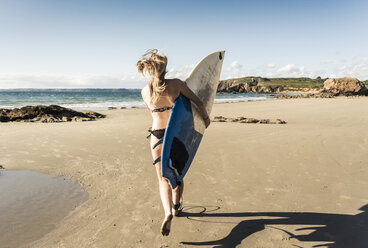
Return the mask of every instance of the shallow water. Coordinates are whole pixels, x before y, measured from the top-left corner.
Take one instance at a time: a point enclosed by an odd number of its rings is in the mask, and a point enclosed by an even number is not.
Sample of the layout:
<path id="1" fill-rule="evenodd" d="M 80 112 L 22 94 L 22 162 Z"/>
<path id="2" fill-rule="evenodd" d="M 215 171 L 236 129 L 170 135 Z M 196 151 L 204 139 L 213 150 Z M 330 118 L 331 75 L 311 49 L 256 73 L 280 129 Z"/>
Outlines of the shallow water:
<path id="1" fill-rule="evenodd" d="M 0 247 L 5 248 L 20 247 L 38 239 L 55 228 L 58 223 L 79 205 L 88 199 L 88 194 L 84 192 L 81 186 L 73 183 L 70 179 L 62 178 L 54 178 L 48 175 L 24 170 L 18 170 L 16 171 L 0 171 Z"/>

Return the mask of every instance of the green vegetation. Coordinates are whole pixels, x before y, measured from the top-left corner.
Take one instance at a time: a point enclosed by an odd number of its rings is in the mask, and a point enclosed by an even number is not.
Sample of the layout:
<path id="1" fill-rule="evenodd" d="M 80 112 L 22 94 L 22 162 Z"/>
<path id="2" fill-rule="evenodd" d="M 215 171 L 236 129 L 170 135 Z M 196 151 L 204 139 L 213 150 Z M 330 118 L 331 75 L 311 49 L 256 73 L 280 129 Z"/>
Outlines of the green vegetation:
<path id="1" fill-rule="evenodd" d="M 286 89 L 288 88 L 297 90 L 305 88 L 314 89 L 319 89 L 323 88 L 323 84 L 326 79 L 327 78 L 323 79 L 319 77 L 315 79 L 303 77 L 299 78 L 273 78 L 253 77 L 242 77 L 244 78 L 229 79 L 225 81 L 233 81 L 233 83 L 243 83 L 254 84 L 260 86 L 273 87 L 277 86 L 281 86 Z"/>
<path id="2" fill-rule="evenodd" d="M 368 86 L 368 80 L 362 82 L 364 83 L 367 88 Z"/>

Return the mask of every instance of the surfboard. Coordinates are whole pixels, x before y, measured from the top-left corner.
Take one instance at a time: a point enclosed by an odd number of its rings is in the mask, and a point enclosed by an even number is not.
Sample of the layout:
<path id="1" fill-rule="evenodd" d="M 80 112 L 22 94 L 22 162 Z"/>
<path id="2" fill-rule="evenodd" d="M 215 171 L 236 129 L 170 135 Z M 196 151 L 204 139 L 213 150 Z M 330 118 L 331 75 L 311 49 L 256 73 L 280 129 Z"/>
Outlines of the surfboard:
<path id="1" fill-rule="evenodd" d="M 168 180 L 172 188 L 176 188 L 179 182 L 183 179 L 191 164 L 197 151 L 205 131 L 205 125 L 202 117 L 196 105 L 185 97 L 181 95 L 175 100 L 168 122 L 164 137 L 161 158 L 161 175 Z M 192 71 L 186 81 L 187 86 L 201 99 L 209 115 L 210 115 L 216 94 L 223 62 L 225 51 L 218 51 L 207 56 L 198 63 Z"/>

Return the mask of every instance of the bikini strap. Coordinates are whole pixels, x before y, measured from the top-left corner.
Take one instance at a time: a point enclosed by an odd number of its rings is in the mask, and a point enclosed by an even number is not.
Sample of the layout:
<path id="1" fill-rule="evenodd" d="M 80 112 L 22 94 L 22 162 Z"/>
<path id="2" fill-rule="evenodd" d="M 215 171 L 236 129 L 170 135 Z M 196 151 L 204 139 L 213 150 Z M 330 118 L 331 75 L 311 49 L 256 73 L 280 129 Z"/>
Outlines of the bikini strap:
<path id="1" fill-rule="evenodd" d="M 157 143 L 153 146 L 152 150 L 156 148 L 158 146 L 163 143 L 163 138 L 162 138 L 160 139 L 159 139 Z"/>
<path id="2" fill-rule="evenodd" d="M 163 112 L 167 110 L 170 110 L 174 107 L 172 106 L 168 106 L 170 107 L 165 107 L 154 109 L 151 110 L 152 113 L 157 112 Z"/>
<path id="3" fill-rule="evenodd" d="M 147 139 L 150 138 L 151 134 L 152 136 L 152 131 L 150 127 L 148 131 L 149 133 L 150 134 L 146 137 Z"/>
<path id="4" fill-rule="evenodd" d="M 154 165 L 159 162 L 161 162 L 161 156 L 159 157 L 158 158 L 154 160 L 153 165 Z"/>

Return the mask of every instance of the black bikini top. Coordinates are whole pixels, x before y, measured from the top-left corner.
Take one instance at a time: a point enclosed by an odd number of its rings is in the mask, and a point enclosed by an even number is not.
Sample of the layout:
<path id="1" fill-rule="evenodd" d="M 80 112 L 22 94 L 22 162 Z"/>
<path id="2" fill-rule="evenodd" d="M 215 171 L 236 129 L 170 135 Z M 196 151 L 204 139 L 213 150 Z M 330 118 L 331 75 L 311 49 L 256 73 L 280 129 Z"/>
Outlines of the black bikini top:
<path id="1" fill-rule="evenodd" d="M 154 109 L 151 110 L 152 113 L 157 112 L 163 112 L 169 110 L 170 110 L 174 107 L 172 106 L 168 107 L 165 107 Z"/>

